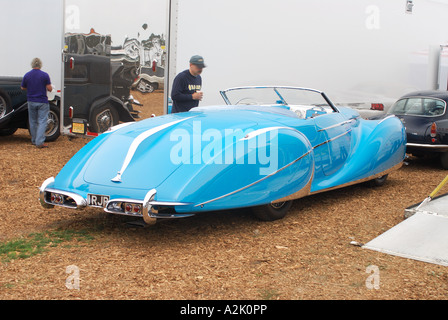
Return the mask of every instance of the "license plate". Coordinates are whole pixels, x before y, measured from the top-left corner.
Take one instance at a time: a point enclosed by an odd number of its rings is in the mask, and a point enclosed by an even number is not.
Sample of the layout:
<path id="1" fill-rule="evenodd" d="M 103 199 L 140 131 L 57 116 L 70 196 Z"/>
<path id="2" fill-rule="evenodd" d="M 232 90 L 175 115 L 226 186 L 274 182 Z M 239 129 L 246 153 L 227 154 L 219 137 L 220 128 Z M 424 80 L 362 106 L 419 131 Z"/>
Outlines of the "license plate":
<path id="1" fill-rule="evenodd" d="M 74 122 L 72 124 L 72 133 L 84 134 L 85 132 L 85 127 L 84 123 L 80 123 Z"/>
<path id="2" fill-rule="evenodd" d="M 106 206 L 106 205 L 110 199 L 110 197 L 105 195 L 102 195 L 88 194 L 88 205 L 94 207 L 98 207 L 102 208 Z"/>

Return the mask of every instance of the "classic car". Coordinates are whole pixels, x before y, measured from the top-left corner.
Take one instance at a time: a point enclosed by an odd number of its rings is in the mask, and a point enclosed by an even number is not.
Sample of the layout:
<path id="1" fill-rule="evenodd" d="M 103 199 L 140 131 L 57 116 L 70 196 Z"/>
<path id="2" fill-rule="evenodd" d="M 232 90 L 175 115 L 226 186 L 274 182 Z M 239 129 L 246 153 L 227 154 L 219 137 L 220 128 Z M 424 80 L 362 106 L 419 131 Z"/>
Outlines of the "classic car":
<path id="1" fill-rule="evenodd" d="M 140 217 L 148 224 L 162 218 L 188 217 L 198 213 L 239 208 L 253 208 L 256 217 L 268 221 L 284 218 L 294 199 L 363 182 L 382 185 L 390 172 L 401 167 L 405 156 L 406 135 L 401 121 L 393 115 L 378 121 L 362 119 L 357 111 L 350 108 L 336 107 L 323 92 L 312 89 L 292 87 L 245 87 L 230 89 L 220 92 L 227 105 L 194 108 L 188 112 L 164 115 L 129 124 L 121 124 L 91 141 L 72 158 L 58 174 L 45 180 L 39 190 L 40 204 L 47 209 L 56 206 L 76 209 L 99 207 L 110 213 Z"/>
<path id="2" fill-rule="evenodd" d="M 440 157 L 441 164 L 444 169 L 448 169 L 448 115 L 446 111 L 448 99 L 448 93 L 445 91 L 417 91 L 403 96 L 392 106 L 388 114 L 397 116 L 403 123 L 405 127 L 407 136 L 407 153 L 417 156 L 432 155 Z"/>
<path id="3" fill-rule="evenodd" d="M 8 136 L 14 134 L 17 130 L 19 128 L 29 129 L 27 96 L 26 91 L 21 90 L 22 77 L 8 77 L 4 76 L 0 78 L 0 136 Z M 47 142 L 56 140 L 60 134 L 60 97 L 53 92 L 48 94 L 50 105 L 50 111 L 48 116 L 46 133 L 46 140 Z"/>
<path id="4" fill-rule="evenodd" d="M 132 89 L 138 90 L 142 93 L 151 93 L 158 89 L 163 90 L 164 88 L 164 68 L 151 68 L 146 66 L 140 67 L 140 72 L 138 76 L 134 81 L 132 85 Z"/>
<path id="5" fill-rule="evenodd" d="M 120 122 L 133 122 L 138 116 L 138 112 L 134 110 L 132 104 L 141 105 L 135 102 L 130 94 L 130 88 L 132 81 L 122 78 L 123 75 L 128 73 L 127 67 L 123 61 L 105 56 L 88 54 L 82 55 L 65 53 L 64 81 L 64 127 L 72 127 L 72 133 L 77 133 L 84 134 L 87 129 L 91 132 L 102 133 Z M 75 126 L 77 123 L 82 125 Z"/>

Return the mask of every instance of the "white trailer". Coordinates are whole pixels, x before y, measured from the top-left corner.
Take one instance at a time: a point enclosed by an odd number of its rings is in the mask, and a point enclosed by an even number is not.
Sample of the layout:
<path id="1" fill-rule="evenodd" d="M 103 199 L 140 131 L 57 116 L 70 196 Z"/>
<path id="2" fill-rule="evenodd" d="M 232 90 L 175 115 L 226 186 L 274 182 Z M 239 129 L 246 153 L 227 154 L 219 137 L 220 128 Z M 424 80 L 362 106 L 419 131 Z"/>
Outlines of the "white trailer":
<path id="1" fill-rule="evenodd" d="M 64 98 L 64 72 L 61 61 L 61 51 L 65 46 L 65 33 L 90 33 L 92 28 L 98 33 L 112 36 L 112 46 L 123 46 L 126 40 L 133 39 L 137 42 L 128 41 L 127 54 L 136 54 L 132 44 L 142 43 L 153 34 L 163 41 L 162 54 L 155 67 L 164 69 L 164 107 L 166 112 L 174 76 L 188 67 L 189 58 L 197 53 L 205 57 L 207 67 L 202 75 L 204 98 L 200 105 L 216 105 L 223 104 L 219 91 L 229 87 L 249 85 L 287 85 L 312 87 L 325 91 L 335 103 L 370 109 L 371 104 L 388 106 L 403 94 L 413 90 L 432 89 L 446 90 L 448 75 L 444 46 L 448 45 L 448 0 L 273 0 L 128 0 L 45 0 L 41 1 L 25 0 L 15 1 L 1 0 L 0 20 L 2 49 L 0 56 L 5 63 L 0 64 L 0 75 L 19 76 L 29 70 L 29 61 L 35 56 L 42 57 L 56 87 L 62 89 Z M 149 52 L 139 47 L 140 60 L 150 66 L 154 61 Z"/>
<path id="2" fill-rule="evenodd" d="M 63 1 L 59 0 L 20 0 L 16 1 L 6 0 L 0 0 L 0 76 L 22 76 L 31 69 L 31 60 L 36 57 L 40 57 L 43 62 L 43 70 L 49 73 L 53 84 L 57 89 L 61 89 L 61 46 L 63 15 Z"/>

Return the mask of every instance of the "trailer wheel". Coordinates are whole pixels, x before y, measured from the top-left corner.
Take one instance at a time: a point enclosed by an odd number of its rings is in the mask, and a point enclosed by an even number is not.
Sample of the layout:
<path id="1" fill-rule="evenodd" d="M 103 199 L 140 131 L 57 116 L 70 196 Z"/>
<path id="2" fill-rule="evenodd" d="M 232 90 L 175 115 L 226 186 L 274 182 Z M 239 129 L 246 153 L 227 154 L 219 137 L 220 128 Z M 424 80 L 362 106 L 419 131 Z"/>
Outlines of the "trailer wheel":
<path id="1" fill-rule="evenodd" d="M 440 161 L 443 169 L 448 170 L 448 152 L 445 152 L 440 154 Z"/>
<path id="2" fill-rule="evenodd" d="M 273 221 L 284 218 L 291 207 L 293 202 L 291 201 L 285 201 L 287 202 L 275 203 L 271 203 L 271 204 L 254 207 L 253 206 L 252 211 L 255 217 L 263 221 Z"/>
<path id="3" fill-rule="evenodd" d="M 9 96 L 6 92 L 0 89 L 0 119 L 3 117 L 12 110 L 10 97 Z"/>
<path id="4" fill-rule="evenodd" d="M 119 121 L 119 117 L 118 113 L 115 108 L 108 104 L 107 104 L 95 109 L 92 113 L 89 125 L 90 131 L 98 133 L 102 133 L 106 131 L 113 126 L 117 125 Z"/>

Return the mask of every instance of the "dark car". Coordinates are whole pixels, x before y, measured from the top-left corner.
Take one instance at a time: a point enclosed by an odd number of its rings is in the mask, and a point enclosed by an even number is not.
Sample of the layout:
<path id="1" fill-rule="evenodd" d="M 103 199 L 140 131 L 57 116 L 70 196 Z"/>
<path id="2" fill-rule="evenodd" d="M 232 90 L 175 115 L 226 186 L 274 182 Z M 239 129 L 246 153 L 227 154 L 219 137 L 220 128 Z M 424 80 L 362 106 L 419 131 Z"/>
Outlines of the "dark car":
<path id="1" fill-rule="evenodd" d="M 0 77 L 0 136 L 6 136 L 14 134 L 17 130 L 19 128 L 29 129 L 27 97 L 26 91 L 21 90 L 22 77 Z M 46 140 L 47 142 L 56 140 L 60 134 L 60 98 L 56 96 L 50 102 L 50 112 L 48 116 L 46 134 Z"/>
<path id="2" fill-rule="evenodd" d="M 399 99 L 390 109 L 388 113 L 399 117 L 405 126 L 407 135 L 407 153 L 415 156 L 434 155 L 440 157 L 442 167 L 448 170 L 448 115 L 447 110 L 448 92 L 444 91 L 420 91 L 407 94 Z"/>
<path id="3" fill-rule="evenodd" d="M 88 123 L 89 131 L 99 133 L 105 132 L 111 127 L 118 124 L 119 121 L 126 122 L 134 121 L 138 116 L 138 112 L 133 109 L 132 104 L 140 105 L 130 95 L 130 87 L 132 82 L 123 77 L 130 69 L 121 61 L 111 61 L 110 57 L 105 56 L 88 54 L 84 55 L 67 54 L 64 71 L 64 126 L 71 126 L 73 122 L 82 121 Z M 83 133 L 87 128 L 83 126 L 83 129 L 79 132 L 72 129 L 72 133 Z"/>

